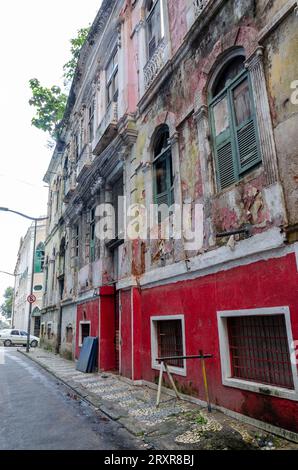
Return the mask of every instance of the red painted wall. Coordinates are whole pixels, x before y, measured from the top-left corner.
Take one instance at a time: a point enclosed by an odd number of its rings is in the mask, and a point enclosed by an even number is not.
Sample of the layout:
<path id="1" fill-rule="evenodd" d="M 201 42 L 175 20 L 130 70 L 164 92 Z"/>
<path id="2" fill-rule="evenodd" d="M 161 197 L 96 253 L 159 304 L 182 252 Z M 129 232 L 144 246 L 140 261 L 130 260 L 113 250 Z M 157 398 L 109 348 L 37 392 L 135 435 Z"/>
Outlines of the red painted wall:
<path id="1" fill-rule="evenodd" d="M 204 277 L 149 289 L 144 289 L 141 294 L 141 311 L 137 323 L 141 329 L 135 331 L 139 336 L 141 343 L 139 351 L 141 373 L 140 378 L 153 382 L 159 373 L 151 368 L 150 316 L 184 314 L 186 335 L 186 354 L 196 354 L 201 348 L 205 352 L 213 355 L 213 359 L 208 359 L 206 364 L 212 402 L 232 410 L 292 431 L 298 431 L 298 403 L 290 400 L 267 396 L 222 385 L 217 320 L 217 310 L 233 310 L 282 306 L 289 306 L 291 315 L 292 331 L 294 339 L 298 340 L 298 277 L 295 256 L 289 253 L 286 257 L 262 261 Z M 122 374 L 131 378 L 131 316 L 130 292 L 122 292 Z M 187 377 L 175 376 L 183 391 L 205 400 L 200 363 L 191 359 L 187 364 Z"/>
<path id="2" fill-rule="evenodd" d="M 114 287 L 107 286 L 100 288 L 100 324 L 99 347 L 99 369 L 103 371 L 114 370 L 116 366 L 115 341 L 115 294 Z"/>
<path id="3" fill-rule="evenodd" d="M 77 306 L 77 310 L 76 343 L 76 358 L 78 358 L 80 353 L 79 340 L 79 335 L 80 321 L 90 321 L 91 323 L 90 332 L 91 336 L 95 337 L 99 337 L 99 298 L 79 305 Z"/>
<path id="4" fill-rule="evenodd" d="M 121 317 L 121 373 L 122 375 L 131 379 L 132 377 L 132 360 L 131 321 L 131 290 L 128 290 L 120 292 Z"/>

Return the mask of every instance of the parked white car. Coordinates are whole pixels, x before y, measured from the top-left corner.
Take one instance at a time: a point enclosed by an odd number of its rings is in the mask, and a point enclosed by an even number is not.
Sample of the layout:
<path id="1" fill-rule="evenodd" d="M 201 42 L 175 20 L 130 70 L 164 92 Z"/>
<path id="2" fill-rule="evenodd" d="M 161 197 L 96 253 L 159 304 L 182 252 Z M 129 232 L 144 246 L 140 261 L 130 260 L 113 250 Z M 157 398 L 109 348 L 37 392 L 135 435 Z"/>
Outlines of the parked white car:
<path id="1" fill-rule="evenodd" d="M 2 344 L 7 347 L 14 345 L 21 345 L 25 346 L 27 345 L 27 341 L 28 333 L 22 330 L 14 329 L 3 329 L 5 330 L 0 330 L 0 343 L 4 343 Z M 34 348 L 38 346 L 39 344 L 39 338 L 35 336 L 31 335 L 30 336 L 30 346 Z"/>

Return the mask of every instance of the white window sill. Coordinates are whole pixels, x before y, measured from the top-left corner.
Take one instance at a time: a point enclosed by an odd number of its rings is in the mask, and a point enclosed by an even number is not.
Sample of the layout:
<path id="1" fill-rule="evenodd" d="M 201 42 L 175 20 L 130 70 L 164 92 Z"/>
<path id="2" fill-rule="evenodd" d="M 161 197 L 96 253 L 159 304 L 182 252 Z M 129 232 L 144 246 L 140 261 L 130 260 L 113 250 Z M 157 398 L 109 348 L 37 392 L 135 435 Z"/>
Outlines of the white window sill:
<path id="1" fill-rule="evenodd" d="M 168 369 L 171 374 L 173 374 L 183 376 L 185 377 L 187 375 L 186 366 L 183 368 L 172 366 L 168 365 Z M 155 363 L 152 364 L 152 369 L 154 369 L 160 371 L 162 365 Z M 166 372 L 165 370 L 164 368 L 164 372 Z"/>
<path id="2" fill-rule="evenodd" d="M 294 401 L 298 401 L 298 391 L 296 390 L 287 389 L 262 383 L 252 382 L 234 378 L 226 378 L 222 380 L 223 385 L 244 390 L 246 390 L 262 394 L 269 396 L 274 396 L 276 397 L 289 399 Z"/>

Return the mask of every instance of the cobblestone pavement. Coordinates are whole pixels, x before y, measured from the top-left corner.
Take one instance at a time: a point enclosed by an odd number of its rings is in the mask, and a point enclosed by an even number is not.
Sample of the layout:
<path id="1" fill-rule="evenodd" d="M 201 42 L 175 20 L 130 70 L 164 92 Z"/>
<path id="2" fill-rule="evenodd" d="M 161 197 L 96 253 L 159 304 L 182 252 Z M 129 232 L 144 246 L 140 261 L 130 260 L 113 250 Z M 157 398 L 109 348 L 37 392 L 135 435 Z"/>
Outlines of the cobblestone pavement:
<path id="1" fill-rule="evenodd" d="M 121 424 L 133 434 L 144 439 L 145 447 L 160 449 L 260 449 L 264 450 L 285 449 L 298 449 L 298 445 L 231 418 L 218 411 L 214 411 L 210 414 L 203 408 L 192 403 L 174 398 L 170 395 L 163 392 L 160 406 L 156 409 L 156 390 L 144 385 L 140 386 L 132 385 L 116 375 L 109 373 L 84 374 L 75 369 L 75 363 L 43 350 L 38 349 L 30 352 L 29 357 L 38 363 L 72 388 L 71 396 L 74 400 L 79 396 L 90 402 L 110 417 Z"/>

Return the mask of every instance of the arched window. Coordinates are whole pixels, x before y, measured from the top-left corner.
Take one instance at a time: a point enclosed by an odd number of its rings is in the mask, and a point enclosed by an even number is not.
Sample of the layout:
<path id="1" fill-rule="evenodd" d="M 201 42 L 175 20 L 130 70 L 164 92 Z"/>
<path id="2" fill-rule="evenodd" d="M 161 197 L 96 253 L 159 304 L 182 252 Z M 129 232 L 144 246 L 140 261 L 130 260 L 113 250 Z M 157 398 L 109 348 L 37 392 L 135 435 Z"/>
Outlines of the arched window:
<path id="1" fill-rule="evenodd" d="M 211 89 L 209 106 L 211 123 L 213 147 L 215 154 L 217 177 L 218 185 L 219 189 L 223 189 L 238 181 L 243 176 L 261 162 L 261 158 L 259 146 L 257 126 L 253 96 L 249 74 L 244 65 L 245 57 L 242 55 L 238 55 L 228 62 L 222 69 L 216 78 Z"/>
<path id="2" fill-rule="evenodd" d="M 169 127 L 165 125 L 160 127 L 156 134 L 153 147 L 153 161 L 154 183 L 154 202 L 159 205 L 164 204 L 170 206 L 174 203 L 173 182 L 172 160 L 171 147 L 169 143 Z"/>
<path id="3" fill-rule="evenodd" d="M 36 249 L 35 254 L 35 261 L 34 265 L 35 267 L 34 272 L 37 273 L 42 273 L 44 269 L 45 250 L 44 245 L 43 243 L 39 243 Z"/>
<path id="4" fill-rule="evenodd" d="M 150 59 L 154 53 L 161 40 L 164 36 L 164 20 L 162 0 L 148 0 L 146 8 L 147 12 L 147 33 L 148 55 L 148 59 Z"/>

